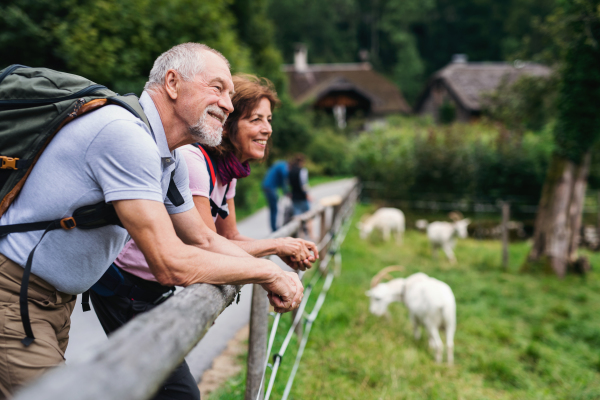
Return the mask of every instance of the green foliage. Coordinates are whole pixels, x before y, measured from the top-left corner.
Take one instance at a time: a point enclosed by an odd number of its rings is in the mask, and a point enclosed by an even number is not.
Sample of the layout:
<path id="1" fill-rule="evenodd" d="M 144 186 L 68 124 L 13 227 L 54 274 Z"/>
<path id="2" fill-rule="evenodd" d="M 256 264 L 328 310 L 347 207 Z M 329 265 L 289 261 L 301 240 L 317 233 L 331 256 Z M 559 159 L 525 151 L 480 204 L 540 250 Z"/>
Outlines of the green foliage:
<path id="1" fill-rule="evenodd" d="M 550 77 L 523 76 L 510 85 L 507 81 L 502 82 L 498 89 L 487 96 L 485 114 L 495 121 L 499 121 L 509 130 L 520 133 L 526 130 L 539 131 L 556 117 L 556 100 L 558 80 L 555 75 Z"/>
<path id="2" fill-rule="evenodd" d="M 558 153 L 578 164 L 582 158 L 600 138 L 600 114 L 596 106 L 600 103 L 600 49 L 600 3 L 596 0 L 579 0 L 581 1 L 565 2 L 563 7 L 565 13 L 567 33 L 565 56 L 561 73 L 561 82 L 558 98 L 558 115 L 556 127 L 554 133 Z"/>
<path id="3" fill-rule="evenodd" d="M 273 133 L 271 139 L 273 148 L 269 159 L 273 160 L 293 153 L 305 151 L 305 150 L 311 139 L 311 130 L 309 116 L 305 113 L 300 111 L 284 92 L 280 97 L 281 103 L 281 107 L 274 111 L 272 125 Z"/>
<path id="4" fill-rule="evenodd" d="M 411 200 L 421 200 L 430 197 L 435 200 L 470 200 L 483 197 L 495 199 L 513 195 L 538 197 L 546 174 L 546 170 L 553 147 L 548 130 L 536 134 L 529 132 L 522 136 L 509 136 L 506 131 L 484 124 L 455 124 L 447 126 L 419 125 L 419 120 L 401 119 L 385 130 L 362 133 L 353 146 L 353 172 L 364 181 L 372 181 L 382 184 L 376 194 L 382 198 Z"/>
<path id="5" fill-rule="evenodd" d="M 530 59 L 529 55 L 540 53 L 546 46 L 548 37 L 538 30 L 535 21 L 543 21 L 554 9 L 556 0 L 511 0 L 505 1 L 483 0 L 436 0 L 434 9 L 419 23 L 412 25 L 418 39 L 418 49 L 425 61 L 427 75 L 449 63 L 453 54 L 460 53 L 468 54 L 469 60 L 480 61 L 513 60 L 518 56 Z M 525 45 L 529 50 L 528 54 L 521 52 Z M 552 62 L 556 59 L 546 58 L 545 62 Z"/>
<path id="6" fill-rule="evenodd" d="M 337 132 L 332 129 L 320 129 L 314 132 L 310 146 L 307 147 L 307 154 L 313 163 L 317 164 L 318 168 L 315 172 L 326 175 L 344 175 L 350 173 L 349 143 L 347 137 L 342 133 Z"/>
<path id="7" fill-rule="evenodd" d="M 454 122 L 456 118 L 456 107 L 454 103 L 449 101 L 446 98 L 439 109 L 439 122 L 442 124 L 448 124 Z"/>
<path id="8" fill-rule="evenodd" d="M 53 32 L 63 19 L 69 14 L 68 0 L 8 0 L 0 3 L 0 51 L 2 55 L 2 68 L 10 64 L 17 63 L 38 67 L 43 66 L 56 69 L 65 69 L 65 60 L 56 53 L 59 43 Z"/>
<path id="9" fill-rule="evenodd" d="M 523 242 L 511 245 L 509 271 L 503 272 L 501 266 L 501 244 L 497 241 L 459 240 L 456 249 L 458 264 L 452 267 L 443 259 L 432 259 L 427 239 L 423 233 L 408 231 L 402 247 L 390 242 L 373 243 L 359 239 L 357 229 L 351 228 L 342 249 L 342 274 L 335 279 L 313 328 L 289 398 L 296 399 L 502 399 L 597 399 L 600 395 L 600 358 L 599 347 L 600 324 L 595 316 L 600 312 L 600 278 L 592 273 L 583 282 L 580 277 L 568 276 L 562 282 L 551 276 L 533 276 L 516 272 L 527 255 L 529 245 Z M 391 318 L 378 318 L 368 312 L 368 299 L 364 294 L 372 277 L 383 267 L 402 263 L 406 271 L 393 275 L 404 276 L 420 271 L 448 283 L 456 296 L 458 324 L 455 339 L 455 366 L 436 365 L 425 334 L 419 341 L 414 339 L 406 308 L 396 302 L 389 307 Z M 285 355 L 276 381 L 272 398 L 280 398 L 296 354 L 297 342 L 294 336 Z M 240 375 L 210 396 L 210 400 L 243 398 L 244 375 Z M 274 347 L 277 352 L 291 319 L 283 315 Z M 310 297 L 307 310 L 311 311 L 320 288 L 317 284 Z M 357 222 L 367 209 L 360 206 L 353 222 Z M 590 254 L 593 265 L 600 263 L 600 255 Z"/>
<path id="10" fill-rule="evenodd" d="M 233 25 L 237 33 L 237 37 L 245 44 L 249 51 L 249 56 L 252 62 L 253 69 L 258 75 L 267 77 L 274 82 L 279 91 L 283 91 L 284 87 L 284 76 L 280 68 L 282 61 L 281 53 L 276 49 L 274 39 L 274 25 L 268 17 L 268 0 L 255 0 L 251 1 L 241 0 L 236 0 L 231 3 L 231 8 L 235 17 L 236 23 Z"/>
<path id="11" fill-rule="evenodd" d="M 357 0 L 338 0 L 332 1 L 302 0 L 270 1 L 269 14 L 275 26 L 277 44 L 287 62 L 291 62 L 295 43 L 302 42 L 308 45 L 310 63 L 354 62 L 359 60 L 359 50 L 368 50 L 370 60 L 377 69 L 391 78 L 399 87 L 410 103 L 414 102 L 430 74 L 448 64 L 455 53 L 466 53 L 472 61 L 512 60 L 518 55 L 525 57 L 540 53 L 548 43 L 548 35 L 543 32 L 540 25 L 554 8 L 555 0 L 511 0 L 507 1 L 481 0 L 381 0 L 377 1 Z M 544 61 L 553 62 L 556 58 L 546 57 Z"/>
<path id="12" fill-rule="evenodd" d="M 360 11 L 356 0 L 335 0 L 326 2 L 314 0 L 289 0 L 285 1 L 271 0 L 269 6 L 269 15 L 276 28 L 276 42 L 286 61 L 290 62 L 293 58 L 294 44 L 298 42 L 306 43 L 309 49 L 309 62 L 314 63 L 348 62 L 357 60 L 360 45 L 357 39 L 357 31 L 360 18 Z"/>
<path id="13" fill-rule="evenodd" d="M 238 2 L 232 5 L 230 0 L 213 0 L 209 2 L 194 0 L 134 0 L 123 2 L 115 0 L 84 1 L 66 0 L 51 1 L 9 0 L 0 6 L 0 48 L 4 64 L 19 63 L 34 66 L 45 66 L 82 75 L 119 91 L 131 91 L 140 92 L 156 57 L 174 45 L 190 41 L 201 42 L 217 49 L 225 55 L 232 65 L 233 71 L 258 72 L 281 83 L 282 77 L 279 67 L 281 59 L 274 46 L 269 22 L 264 20 L 265 4 L 253 3 L 254 8 L 240 11 Z"/>

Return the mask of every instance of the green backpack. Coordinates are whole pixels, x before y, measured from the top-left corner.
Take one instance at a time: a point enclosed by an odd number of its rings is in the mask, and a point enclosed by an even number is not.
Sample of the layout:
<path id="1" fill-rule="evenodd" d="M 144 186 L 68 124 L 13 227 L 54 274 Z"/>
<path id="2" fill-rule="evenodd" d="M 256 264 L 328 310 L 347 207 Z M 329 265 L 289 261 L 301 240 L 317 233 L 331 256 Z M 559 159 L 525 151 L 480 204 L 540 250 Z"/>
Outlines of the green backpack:
<path id="1" fill-rule="evenodd" d="M 74 119 L 106 105 L 113 104 L 123 107 L 139 118 L 151 129 L 150 125 L 136 96 L 132 94 L 121 96 L 105 87 L 79 76 L 43 68 L 32 68 L 21 65 L 11 65 L 0 72 L 0 217 L 4 214 L 19 193 L 41 154 L 59 130 Z M 121 225 L 113 206 L 103 202 L 76 209 L 72 216 L 50 221 L 33 221 L 28 223 L 0 226 L 0 238 L 10 233 L 44 230 L 42 237 L 49 231 L 61 228 L 67 230 L 75 228 L 90 229 L 112 224 Z M 29 255 L 24 271 L 20 295 L 20 310 L 26 337 L 23 342 L 27 347 L 34 339 L 28 314 L 27 288 L 36 244 Z M 181 205 L 184 201 L 171 176 L 168 197 L 175 206 Z M 89 306 L 84 296 L 83 310 L 88 310 Z"/>
<path id="2" fill-rule="evenodd" d="M 44 68 L 31 68 L 20 65 L 13 65 L 0 72 L 0 217 L 6 211 L 19 192 L 35 163 L 49 142 L 63 126 L 79 116 L 108 104 L 116 104 L 125 108 L 149 125 L 136 96 L 120 96 L 107 88 L 80 76 L 59 72 Z"/>

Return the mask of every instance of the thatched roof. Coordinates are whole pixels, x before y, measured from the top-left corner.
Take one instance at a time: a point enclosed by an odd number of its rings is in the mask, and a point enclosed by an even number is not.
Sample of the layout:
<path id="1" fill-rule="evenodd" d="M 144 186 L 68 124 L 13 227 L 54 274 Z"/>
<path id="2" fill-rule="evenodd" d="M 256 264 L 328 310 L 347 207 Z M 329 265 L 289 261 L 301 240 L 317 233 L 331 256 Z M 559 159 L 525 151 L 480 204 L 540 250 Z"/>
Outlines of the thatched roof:
<path id="1" fill-rule="evenodd" d="M 326 94 L 333 91 L 353 90 L 367 98 L 371 104 L 371 111 L 376 114 L 394 113 L 398 112 L 409 113 L 411 109 L 396 86 L 390 81 L 371 69 L 370 63 L 350 63 L 346 64 L 308 64 L 304 71 L 300 72 L 292 65 L 284 65 L 282 69 L 288 77 L 290 94 L 296 103 L 301 104 L 309 102 L 313 103 Z"/>
<path id="2" fill-rule="evenodd" d="M 454 62 L 435 73 L 430 81 L 427 89 L 418 103 L 417 109 L 428 94 L 429 88 L 437 81 L 441 80 L 456 99 L 465 109 L 473 111 L 481 111 L 482 94 L 493 92 L 505 79 L 507 83 L 515 82 L 521 75 L 542 76 L 547 76 L 551 74 L 551 69 L 543 65 L 531 63 L 477 62 Z"/>

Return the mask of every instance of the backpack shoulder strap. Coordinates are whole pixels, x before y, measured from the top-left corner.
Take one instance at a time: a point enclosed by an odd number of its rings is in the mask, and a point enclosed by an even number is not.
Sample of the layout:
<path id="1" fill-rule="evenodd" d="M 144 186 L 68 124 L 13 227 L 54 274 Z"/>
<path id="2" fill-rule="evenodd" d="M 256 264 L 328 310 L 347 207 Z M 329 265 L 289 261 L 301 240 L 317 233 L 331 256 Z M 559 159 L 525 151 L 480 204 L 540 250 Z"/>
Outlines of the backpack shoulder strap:
<path id="1" fill-rule="evenodd" d="M 194 143 L 193 145 L 199 149 L 202 153 L 205 159 L 205 160 L 209 174 L 210 186 L 209 192 L 209 196 L 212 195 L 213 190 L 216 183 L 216 177 L 213 160 L 210 157 L 208 153 L 203 147 L 202 145 L 198 143 Z"/>
<path id="2" fill-rule="evenodd" d="M 222 206 L 227 204 L 227 195 L 230 188 L 231 182 L 228 184 L 227 184 L 223 198 L 222 202 Z"/>
<path id="3" fill-rule="evenodd" d="M 133 94 L 126 94 L 128 95 L 111 97 L 109 100 L 112 103 L 120 106 L 124 108 L 135 116 L 141 119 L 152 132 L 152 129 L 148 119 L 144 112 L 144 111 L 139 102 L 139 99 Z"/>
<path id="4" fill-rule="evenodd" d="M 121 106 L 138 118 L 142 120 L 149 129 L 154 134 L 148 119 L 144 112 L 144 111 L 139 102 L 139 99 L 133 94 L 125 94 L 127 95 L 113 97 L 108 100 L 112 103 Z M 185 202 L 174 180 L 175 171 L 172 171 L 167 194 L 167 197 L 175 207 L 177 207 L 185 203 Z"/>
<path id="5" fill-rule="evenodd" d="M 171 174 L 169 185 L 167 193 L 167 197 L 175 207 L 177 207 L 185 203 L 185 201 L 178 188 L 174 180 L 175 170 L 173 170 Z"/>
<path id="6" fill-rule="evenodd" d="M 230 184 L 227 185 L 221 206 L 215 203 L 211 197 L 216 183 L 215 164 L 214 160 L 210 157 L 209 153 L 203 146 L 198 143 L 194 143 L 194 146 L 200 150 L 204 156 L 207 167 L 209 174 L 210 187 L 209 194 L 209 201 L 211 209 L 211 214 L 214 218 L 217 214 L 223 219 L 227 218 L 229 211 L 227 205 L 227 201 L 226 197 L 230 186 Z"/>

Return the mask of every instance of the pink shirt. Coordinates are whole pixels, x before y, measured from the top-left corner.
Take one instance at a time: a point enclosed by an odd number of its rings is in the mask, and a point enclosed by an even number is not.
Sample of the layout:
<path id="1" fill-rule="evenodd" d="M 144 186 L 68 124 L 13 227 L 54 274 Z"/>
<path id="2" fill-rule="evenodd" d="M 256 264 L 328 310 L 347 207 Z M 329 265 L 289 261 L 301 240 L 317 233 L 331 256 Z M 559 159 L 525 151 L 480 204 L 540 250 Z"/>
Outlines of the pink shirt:
<path id="1" fill-rule="evenodd" d="M 192 196 L 196 196 L 209 197 L 210 183 L 209 172 L 203 154 L 199 149 L 192 145 L 187 145 L 179 148 L 179 154 L 184 157 L 188 168 L 189 178 L 189 186 Z M 153 281 L 157 281 L 154 275 L 152 274 L 143 254 L 132 239 L 125 246 L 122 251 L 114 262 L 117 266 L 126 271 L 143 279 Z M 221 180 L 216 172 L 217 182 L 210 197 L 216 204 L 221 205 L 225 194 L 226 186 L 222 185 Z M 237 180 L 233 178 L 225 198 L 230 199 L 234 197 Z M 217 216 L 213 217 L 216 223 Z"/>
<path id="2" fill-rule="evenodd" d="M 180 153 L 184 158 L 188 167 L 189 173 L 189 186 L 192 196 L 196 196 L 209 197 L 210 183 L 209 172 L 207 168 L 204 156 L 198 148 L 192 145 L 186 145 L 179 149 Z M 210 197 L 217 205 L 221 206 L 225 193 L 227 187 L 222 184 L 218 173 L 215 171 L 217 182 Z M 229 189 L 226 195 L 226 199 L 230 199 L 234 197 L 236 188 L 237 179 L 232 179 Z M 212 218 L 216 223 L 217 216 Z"/>

